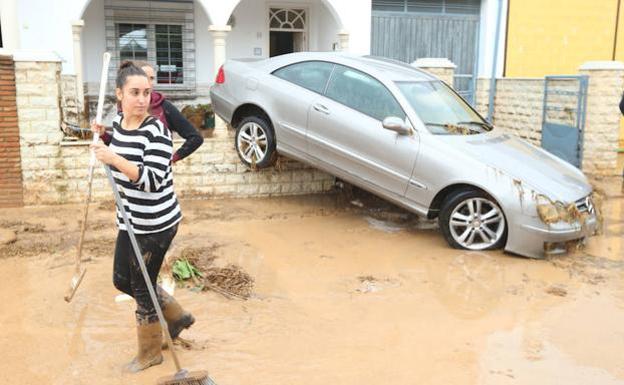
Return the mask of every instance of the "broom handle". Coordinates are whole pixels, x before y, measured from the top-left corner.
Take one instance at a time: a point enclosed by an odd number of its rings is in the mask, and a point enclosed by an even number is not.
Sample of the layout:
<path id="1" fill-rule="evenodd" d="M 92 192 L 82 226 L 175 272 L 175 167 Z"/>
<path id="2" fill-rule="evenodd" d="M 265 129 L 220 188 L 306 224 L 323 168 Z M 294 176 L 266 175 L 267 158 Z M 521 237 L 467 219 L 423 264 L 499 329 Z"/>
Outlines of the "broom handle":
<path id="1" fill-rule="evenodd" d="M 78 250 L 76 260 L 77 266 L 80 264 L 81 260 L 84 237 L 86 228 L 86 224 L 92 192 L 92 184 L 94 169 L 96 163 L 95 152 L 91 151 L 88 173 L 88 190 L 83 214 L 83 218 L 78 246 Z M 103 55 L 103 60 L 97 107 L 95 120 L 97 124 L 102 124 L 103 107 L 107 81 L 108 77 L 108 70 L 111 57 L 110 53 L 106 52 Z M 99 140 L 99 136 L 93 133 L 92 144 L 96 144 Z"/>
<path id="2" fill-rule="evenodd" d="M 180 364 L 174 349 L 172 340 L 161 308 L 158 302 L 157 297 L 145 265 L 140 248 L 137 241 L 131 224 L 120 196 L 118 189 L 108 165 L 104 165 L 105 170 L 110 184 L 112 188 L 117 206 L 121 213 L 137 260 L 154 306 L 156 310 L 160 323 L 165 335 L 169 349 L 171 352 L 178 373 L 183 371 Z"/>

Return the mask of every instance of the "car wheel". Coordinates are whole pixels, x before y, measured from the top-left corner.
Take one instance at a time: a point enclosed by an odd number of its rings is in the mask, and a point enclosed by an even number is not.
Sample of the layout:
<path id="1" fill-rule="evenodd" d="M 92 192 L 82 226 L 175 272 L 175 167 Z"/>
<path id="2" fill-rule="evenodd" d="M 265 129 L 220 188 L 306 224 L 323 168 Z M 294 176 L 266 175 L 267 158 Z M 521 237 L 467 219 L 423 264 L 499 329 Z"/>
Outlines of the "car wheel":
<path id="1" fill-rule="evenodd" d="M 475 190 L 460 190 L 449 195 L 442 206 L 439 221 L 441 230 L 446 240 L 451 247 L 470 250 L 482 250 L 502 248 L 506 242 L 507 232 L 506 220 L 503 211 L 493 198 L 483 192 Z"/>
<path id="2" fill-rule="evenodd" d="M 236 150 L 241 161 L 249 167 L 256 168 L 264 168 L 273 164 L 277 156 L 275 138 L 273 130 L 270 124 L 263 118 L 256 116 L 251 116 L 243 119 L 238 126 L 235 137 L 235 142 Z"/>

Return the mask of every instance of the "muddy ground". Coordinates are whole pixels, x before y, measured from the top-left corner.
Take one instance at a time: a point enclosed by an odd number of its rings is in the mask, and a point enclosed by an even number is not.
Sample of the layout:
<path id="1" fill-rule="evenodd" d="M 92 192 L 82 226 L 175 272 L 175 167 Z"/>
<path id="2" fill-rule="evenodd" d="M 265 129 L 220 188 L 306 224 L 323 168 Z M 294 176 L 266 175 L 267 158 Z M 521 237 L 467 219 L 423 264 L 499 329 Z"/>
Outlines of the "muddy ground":
<path id="1" fill-rule="evenodd" d="M 178 353 L 185 368 L 208 370 L 219 385 L 298 384 L 624 384 L 624 201 L 618 180 L 608 184 L 604 235 L 592 238 L 587 249 L 572 255 L 536 261 L 498 252 L 476 253 L 450 249 L 433 225 L 361 197 L 334 195 L 266 199 L 182 201 L 185 217 L 171 252 L 174 256 L 186 247 L 201 247 L 213 254 L 216 266 L 238 265 L 254 279 L 253 293 L 248 300 L 232 299 L 213 291 L 199 292 L 178 288 L 175 296 L 198 318 L 195 326 L 182 334 L 195 345 Z M 152 384 L 175 369 L 167 352 L 163 364 L 136 375 L 122 374 L 121 367 L 134 356 L 136 344 L 132 302 L 114 302 L 118 293 L 111 284 L 112 255 L 115 235 L 112 202 L 92 205 L 84 255 L 91 257 L 83 284 L 70 305 L 62 300 L 73 272 L 72 263 L 79 231 L 80 205 L 51 206 L 1 210 L 0 239 L 17 238 L 0 252 L 0 384 Z"/>

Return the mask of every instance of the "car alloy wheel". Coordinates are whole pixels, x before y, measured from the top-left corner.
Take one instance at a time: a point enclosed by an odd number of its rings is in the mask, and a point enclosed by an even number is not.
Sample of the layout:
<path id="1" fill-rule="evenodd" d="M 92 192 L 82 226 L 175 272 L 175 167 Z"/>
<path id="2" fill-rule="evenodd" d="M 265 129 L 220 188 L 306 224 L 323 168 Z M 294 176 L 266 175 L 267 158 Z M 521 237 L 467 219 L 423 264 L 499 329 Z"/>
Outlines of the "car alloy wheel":
<path id="1" fill-rule="evenodd" d="M 474 197 L 466 200 L 457 205 L 451 213 L 449 226 L 450 232 L 453 238 L 458 244 L 464 248 L 472 250 L 482 250 L 487 249 L 498 243 L 504 234 L 505 226 L 505 219 L 498 205 L 485 198 L 478 198 Z"/>
<path id="2" fill-rule="evenodd" d="M 240 129 L 237 136 L 237 146 L 240 155 L 246 163 L 255 164 L 262 162 L 266 156 L 268 151 L 268 143 L 267 134 L 263 128 L 258 124 L 254 122 L 247 122 Z"/>
<path id="3" fill-rule="evenodd" d="M 249 167 L 261 169 L 269 166 L 273 164 L 277 157 L 275 138 L 273 129 L 267 119 L 259 116 L 248 116 L 242 120 L 238 126 L 235 137 L 235 146 L 240 159 L 245 164 Z"/>
<path id="4" fill-rule="evenodd" d="M 456 190 L 448 196 L 441 208 L 439 219 L 440 230 L 451 247 L 476 251 L 501 248 L 505 245 L 507 238 L 506 217 L 494 198 L 484 192 L 474 189 Z"/>

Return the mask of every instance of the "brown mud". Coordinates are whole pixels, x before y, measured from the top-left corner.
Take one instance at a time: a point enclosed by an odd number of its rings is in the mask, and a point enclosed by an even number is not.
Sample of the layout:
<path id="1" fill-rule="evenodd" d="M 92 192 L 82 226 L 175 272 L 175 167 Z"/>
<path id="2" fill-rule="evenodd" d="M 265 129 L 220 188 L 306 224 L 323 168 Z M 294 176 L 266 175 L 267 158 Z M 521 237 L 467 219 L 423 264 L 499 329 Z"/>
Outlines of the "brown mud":
<path id="1" fill-rule="evenodd" d="M 196 325 L 181 334 L 187 343 L 178 350 L 182 364 L 189 369 L 207 369 L 218 384 L 417 384 L 624 384 L 622 345 L 624 336 L 624 202 L 619 179 L 611 183 L 618 191 L 605 190 L 603 235 L 590 238 L 585 249 L 566 255 L 536 261 L 499 252 L 468 252 L 449 248 L 434 225 L 360 195 L 346 196 L 333 195 L 267 199 L 182 201 L 185 217 L 170 253 L 176 255 L 188 248 L 202 248 L 211 258 L 207 267 L 237 266 L 253 279 L 253 292 L 246 301 L 232 300 L 216 292 L 177 288 L 175 297 L 197 317 Z M 87 274 L 71 305 L 62 300 L 71 279 L 82 206 L 74 205 L 5 209 L 0 212 L 0 226 L 15 232 L 17 240 L 0 248 L 0 350 L 0 381 L 9 384 L 149 384 L 175 371 L 168 351 L 163 364 L 134 375 L 122 374 L 122 366 L 136 354 L 133 301 L 115 302 L 116 291 L 112 284 L 112 256 L 115 235 L 113 207 L 107 203 L 90 213 L 85 249 Z"/>

